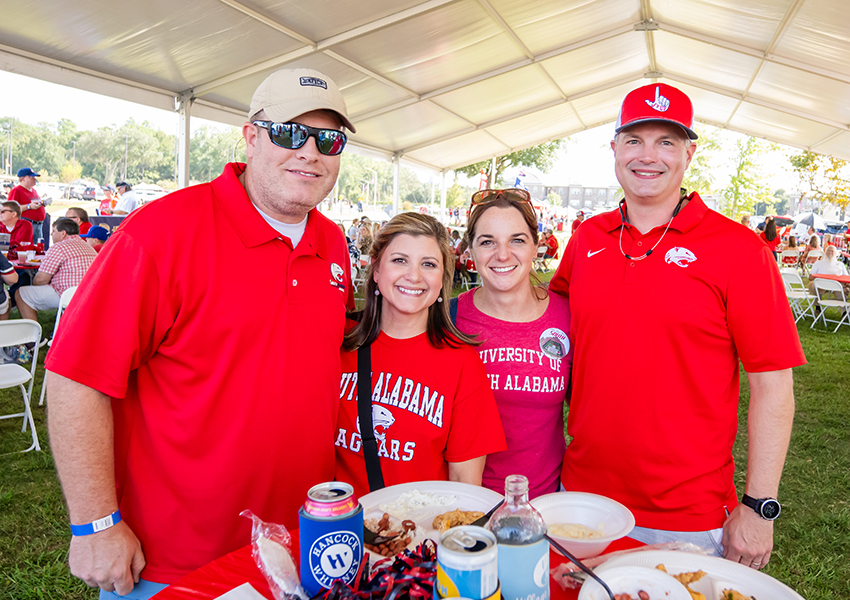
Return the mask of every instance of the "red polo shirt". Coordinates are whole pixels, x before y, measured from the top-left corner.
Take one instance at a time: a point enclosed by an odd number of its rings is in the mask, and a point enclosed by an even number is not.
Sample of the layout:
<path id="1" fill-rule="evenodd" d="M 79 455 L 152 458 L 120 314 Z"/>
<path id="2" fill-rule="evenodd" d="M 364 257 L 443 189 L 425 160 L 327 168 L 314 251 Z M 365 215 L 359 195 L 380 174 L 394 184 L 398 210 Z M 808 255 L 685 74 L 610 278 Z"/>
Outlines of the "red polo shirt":
<path id="1" fill-rule="evenodd" d="M 63 318 L 63 328 L 50 353 L 47 368 L 111 396 L 115 428 L 116 483 L 121 514 L 140 539 L 147 562 L 142 578 L 167 584 L 210 561 L 250 542 L 250 521 L 237 515 L 247 508 L 266 520 L 297 528 L 297 512 L 310 486 L 334 478 L 334 432 L 339 407 L 340 349 L 346 308 L 353 304 L 347 246 L 337 226 L 314 210 L 310 212 L 303 238 L 295 249 L 262 219 L 237 178 L 245 166 L 233 163 L 213 182 L 184 189 L 134 211 L 103 247 Z M 175 214 L 193 214 L 193 219 L 170 235 L 149 235 Z M 102 333 L 98 353 L 86 346 L 92 330 Z"/>
<path id="2" fill-rule="evenodd" d="M 36 200 L 40 199 L 38 194 L 35 189 L 27 190 L 23 185 L 18 185 L 11 190 L 8 197 L 8 201 L 15 201 L 22 207 Z M 44 221 L 46 214 L 44 206 L 34 209 L 24 210 L 21 216 L 38 222 Z"/>
<path id="3" fill-rule="evenodd" d="M 746 228 L 707 208 L 697 194 L 693 194 L 653 253 L 643 261 L 625 259 L 617 244 L 622 221 L 618 210 L 587 219 L 570 241 L 550 289 L 569 297 L 571 312 L 571 338 L 574 344 L 573 385 L 567 432 L 574 437 L 565 454 L 562 481 L 567 490 L 591 491 L 617 499 L 633 511 L 639 526 L 669 530 L 696 531 L 722 527 L 728 510 L 737 504 L 732 453 L 738 422 L 739 359 L 748 373 L 785 369 L 806 363 L 776 263 L 769 249 Z M 665 226 L 657 227 L 644 235 L 627 223 L 621 240 L 624 253 L 640 257 L 660 239 Z"/>

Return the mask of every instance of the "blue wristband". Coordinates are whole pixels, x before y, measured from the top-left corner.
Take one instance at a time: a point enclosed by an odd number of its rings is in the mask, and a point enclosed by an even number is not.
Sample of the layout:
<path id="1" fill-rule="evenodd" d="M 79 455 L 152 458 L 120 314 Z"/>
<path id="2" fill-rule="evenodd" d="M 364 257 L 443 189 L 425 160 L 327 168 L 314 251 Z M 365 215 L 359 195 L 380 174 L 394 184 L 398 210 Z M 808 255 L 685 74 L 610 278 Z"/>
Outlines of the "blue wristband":
<path id="1" fill-rule="evenodd" d="M 116 510 L 115 512 L 105 517 L 84 525 L 70 525 L 72 535 L 77 536 L 84 536 L 93 534 L 102 531 L 111 527 L 122 521 L 120 510 Z"/>

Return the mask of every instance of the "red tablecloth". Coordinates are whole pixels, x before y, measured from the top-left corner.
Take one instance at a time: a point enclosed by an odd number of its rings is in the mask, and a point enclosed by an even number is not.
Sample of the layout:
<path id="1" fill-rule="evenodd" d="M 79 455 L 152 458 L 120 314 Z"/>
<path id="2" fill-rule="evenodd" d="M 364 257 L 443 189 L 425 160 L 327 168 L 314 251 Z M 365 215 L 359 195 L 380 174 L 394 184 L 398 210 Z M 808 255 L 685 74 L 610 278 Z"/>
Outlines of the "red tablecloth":
<path id="1" fill-rule="evenodd" d="M 809 279 L 815 279 L 819 278 L 832 280 L 837 281 L 844 283 L 850 284 L 850 276 L 835 275 L 823 274 L 811 274 Z"/>
<path id="2" fill-rule="evenodd" d="M 155 600 L 211 600 L 247 582 L 268 599 L 274 600 L 263 575 L 257 568 L 251 555 L 251 549 L 249 545 L 208 564 L 187 575 L 155 596 Z M 578 590 L 562 590 L 558 584 L 550 580 L 551 600 L 575 600 L 578 596 Z M 610 552 L 643 546 L 643 544 L 629 538 L 624 538 L 611 544 L 606 552 Z M 553 551 L 549 554 L 552 567 L 567 561 L 564 557 Z M 295 559 L 297 563 L 298 532 L 294 530 L 292 547 L 296 552 Z"/>

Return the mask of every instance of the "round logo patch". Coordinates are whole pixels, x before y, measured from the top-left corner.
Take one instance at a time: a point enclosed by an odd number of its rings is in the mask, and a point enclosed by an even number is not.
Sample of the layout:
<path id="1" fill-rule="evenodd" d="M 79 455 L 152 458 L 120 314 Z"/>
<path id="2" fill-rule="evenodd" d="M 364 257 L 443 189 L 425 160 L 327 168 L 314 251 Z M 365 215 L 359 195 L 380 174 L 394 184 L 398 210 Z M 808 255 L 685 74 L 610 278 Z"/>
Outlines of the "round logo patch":
<path id="1" fill-rule="evenodd" d="M 561 329 L 552 327 L 546 330 L 540 335 L 539 342 L 540 349 L 548 356 L 552 358 L 561 359 L 565 357 L 568 353 L 570 348 L 570 343 L 567 335 Z"/>
<path id="2" fill-rule="evenodd" d="M 340 265 L 336 263 L 332 263 L 330 267 L 331 274 L 338 283 L 343 283 L 343 275 L 344 271 Z"/>
<path id="3" fill-rule="evenodd" d="M 317 582 L 325 588 L 330 588 L 334 580 L 340 579 L 347 583 L 351 583 L 358 570 L 362 553 L 361 543 L 358 537 L 349 531 L 338 531 L 321 536 L 312 544 L 309 555 L 310 569 Z"/>

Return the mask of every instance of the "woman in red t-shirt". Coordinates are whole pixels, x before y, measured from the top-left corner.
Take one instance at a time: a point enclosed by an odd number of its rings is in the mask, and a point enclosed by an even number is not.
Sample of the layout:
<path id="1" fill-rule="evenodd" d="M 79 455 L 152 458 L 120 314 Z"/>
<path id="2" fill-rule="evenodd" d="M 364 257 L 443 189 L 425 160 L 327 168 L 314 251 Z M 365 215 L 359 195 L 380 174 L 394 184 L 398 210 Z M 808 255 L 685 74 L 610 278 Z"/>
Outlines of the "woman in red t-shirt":
<path id="1" fill-rule="evenodd" d="M 428 480 L 449 480 L 481 485 L 486 455 L 506 449 L 502 426 L 486 372 L 477 352 L 470 345 L 474 340 L 458 331 L 451 321 L 448 309 L 453 273 L 454 255 L 445 228 L 431 216 L 409 212 L 397 215 L 377 234 L 370 248 L 371 261 L 366 276 L 364 309 L 351 317 L 357 322 L 345 336 L 342 354 L 341 400 L 336 439 L 337 479 L 352 483 L 358 496 L 370 491 L 358 414 L 357 365 L 359 352 L 368 351 L 371 358 L 371 412 L 381 474 L 386 485 Z"/>
<path id="2" fill-rule="evenodd" d="M 776 225 L 773 218 L 768 218 L 764 231 L 760 235 L 760 237 L 765 244 L 770 248 L 776 258 L 779 244 L 781 243 L 781 239 L 777 231 Z"/>

